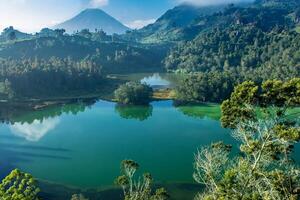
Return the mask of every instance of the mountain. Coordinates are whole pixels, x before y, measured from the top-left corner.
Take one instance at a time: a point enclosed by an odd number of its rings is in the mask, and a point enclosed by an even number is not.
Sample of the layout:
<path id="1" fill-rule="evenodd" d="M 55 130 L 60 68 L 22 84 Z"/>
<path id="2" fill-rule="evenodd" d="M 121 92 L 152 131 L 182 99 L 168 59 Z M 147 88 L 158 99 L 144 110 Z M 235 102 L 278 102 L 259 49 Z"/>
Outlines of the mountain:
<path id="1" fill-rule="evenodd" d="M 100 30 L 101 29 L 107 33 L 108 34 L 112 34 L 116 33 L 118 34 L 122 34 L 129 30 L 131 30 L 130 29 L 117 20 L 100 9 L 86 9 L 79 14 L 73 18 L 55 26 L 54 29 L 61 28 L 65 29 L 68 33 L 73 33 L 77 31 L 79 31 L 83 29 L 90 29 L 88 30 L 93 31 L 96 29 Z"/>
<path id="2" fill-rule="evenodd" d="M 202 21 L 199 21 L 199 19 L 207 19 L 214 14 L 223 11 L 229 5 L 225 4 L 209 6 L 196 6 L 188 4 L 182 4 L 169 10 L 163 15 L 154 23 L 147 26 L 139 30 L 134 30 L 124 36 L 128 40 L 138 40 L 139 42 L 148 43 L 172 42 L 176 42 L 186 40 L 190 40 L 194 38 L 199 32 L 205 28 Z M 207 23 L 205 26 L 209 26 Z"/>
<path id="3" fill-rule="evenodd" d="M 191 5 L 187 5 L 183 4 L 183 5 L 178 6 L 170 10 L 169 10 L 163 15 L 153 24 L 147 26 L 141 30 L 146 32 L 150 30 L 153 31 L 162 31 L 171 29 L 176 28 L 180 28 L 185 27 L 189 25 L 196 19 L 201 16 L 204 16 L 209 15 L 215 12 L 222 10 L 224 6 L 214 6 L 200 7 L 196 7 Z"/>
<path id="4" fill-rule="evenodd" d="M 247 7 L 229 6 L 222 12 L 196 20 L 194 23 L 199 24 L 206 25 L 206 31 L 202 31 L 192 40 L 186 43 L 177 45 L 170 53 L 165 60 L 165 65 L 168 70 L 173 71 L 201 72 L 205 73 L 213 71 L 223 72 L 223 71 L 236 69 L 241 73 L 246 73 L 260 79 L 275 78 L 282 79 L 291 75 L 299 75 L 299 67 L 300 43 L 298 42 L 300 37 L 299 25 L 300 13 L 300 0 L 290 0 L 289 2 L 282 0 L 258 0 Z M 237 77 L 243 77 L 239 73 Z"/>

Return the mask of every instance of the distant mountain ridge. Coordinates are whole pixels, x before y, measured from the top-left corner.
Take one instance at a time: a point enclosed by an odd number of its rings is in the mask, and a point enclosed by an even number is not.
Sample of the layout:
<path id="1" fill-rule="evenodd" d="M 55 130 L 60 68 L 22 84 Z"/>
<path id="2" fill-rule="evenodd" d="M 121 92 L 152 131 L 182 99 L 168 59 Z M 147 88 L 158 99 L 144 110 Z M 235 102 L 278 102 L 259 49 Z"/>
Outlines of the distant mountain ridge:
<path id="1" fill-rule="evenodd" d="M 190 40 L 194 38 L 199 32 L 198 28 L 199 24 L 195 23 L 196 20 L 202 17 L 203 18 L 224 10 L 227 4 L 216 5 L 210 6 L 196 6 L 188 4 L 181 4 L 169 10 L 159 18 L 156 22 L 145 27 L 141 29 L 132 31 L 124 37 L 128 40 L 134 38 L 143 43 L 171 42 L 175 42 L 183 40 Z"/>
<path id="2" fill-rule="evenodd" d="M 83 29 L 88 29 L 93 32 L 96 29 L 100 30 L 101 29 L 107 33 L 108 34 L 122 34 L 131 29 L 127 27 L 117 20 L 102 10 L 100 9 L 86 9 L 74 17 L 64 22 L 53 27 L 53 28 L 58 29 L 56 28 L 61 28 L 65 29 L 68 33 L 73 33 L 79 31 Z"/>

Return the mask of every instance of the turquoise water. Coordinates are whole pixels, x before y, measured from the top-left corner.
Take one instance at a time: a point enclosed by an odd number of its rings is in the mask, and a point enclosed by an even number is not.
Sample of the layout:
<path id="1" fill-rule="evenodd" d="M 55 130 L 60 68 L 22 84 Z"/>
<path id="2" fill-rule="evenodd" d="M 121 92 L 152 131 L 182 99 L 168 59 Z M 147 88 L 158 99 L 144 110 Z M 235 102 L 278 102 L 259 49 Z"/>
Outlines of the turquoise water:
<path id="1" fill-rule="evenodd" d="M 39 111 L 11 114 L 9 122 L 0 125 L 0 169 L 2 176 L 14 167 L 30 173 L 39 179 L 61 184 L 83 188 L 89 188 L 111 186 L 120 172 L 120 162 L 124 159 L 135 159 L 141 166 L 141 172 L 150 172 L 158 183 L 193 183 L 192 175 L 193 171 L 193 156 L 197 149 L 213 142 L 223 140 L 228 143 L 234 143 L 228 130 L 222 129 L 218 120 L 219 110 L 218 105 L 203 105 L 199 106 L 178 108 L 174 107 L 172 101 L 153 102 L 149 107 L 126 107 L 118 106 L 113 103 L 103 101 L 99 101 L 94 104 L 86 107 L 81 103 L 63 106 L 56 106 Z M 194 112 L 189 114 L 189 109 Z"/>

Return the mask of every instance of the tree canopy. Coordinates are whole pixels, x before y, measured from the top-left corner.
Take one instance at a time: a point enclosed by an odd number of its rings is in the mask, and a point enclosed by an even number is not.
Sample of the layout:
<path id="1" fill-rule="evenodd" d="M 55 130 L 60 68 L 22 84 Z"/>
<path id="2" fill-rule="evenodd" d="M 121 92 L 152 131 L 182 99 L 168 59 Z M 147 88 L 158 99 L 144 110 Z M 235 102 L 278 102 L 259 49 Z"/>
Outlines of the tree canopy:
<path id="1" fill-rule="evenodd" d="M 115 92 L 115 97 L 118 102 L 122 104 L 129 105 L 127 104 L 143 105 L 147 105 L 151 101 L 153 93 L 153 89 L 149 86 L 146 84 L 141 83 L 137 82 L 129 82 L 125 84 L 120 86 Z"/>
<path id="2" fill-rule="evenodd" d="M 194 178 L 197 182 L 205 185 L 206 189 L 203 193 L 199 193 L 196 198 L 200 200 L 227 199 L 240 199 L 251 200 L 255 199 L 270 200 L 284 199 L 291 200 L 295 200 L 299 198 L 300 192 L 300 170 L 292 159 L 293 148 L 300 140 L 299 113 L 295 115 L 290 114 L 288 108 L 294 107 L 300 105 L 300 79 L 294 79 L 284 82 L 271 80 L 264 82 L 261 87 L 251 82 L 245 82 L 236 87 L 229 100 L 225 101 L 222 106 L 222 122 L 225 127 L 229 127 L 233 129 L 232 136 L 237 139 L 240 145 L 240 154 L 234 157 L 230 154 L 232 147 L 221 142 L 199 150 L 195 156 L 195 169 Z"/>

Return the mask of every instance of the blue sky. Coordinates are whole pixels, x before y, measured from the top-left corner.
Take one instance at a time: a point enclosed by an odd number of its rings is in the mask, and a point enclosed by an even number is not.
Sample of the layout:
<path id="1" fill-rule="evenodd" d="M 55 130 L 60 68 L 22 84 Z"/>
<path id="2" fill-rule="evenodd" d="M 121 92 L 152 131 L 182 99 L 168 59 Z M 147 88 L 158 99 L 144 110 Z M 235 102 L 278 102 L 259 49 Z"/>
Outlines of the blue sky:
<path id="1" fill-rule="evenodd" d="M 62 22 L 70 18 L 87 8 L 101 8 L 109 14 L 132 28 L 139 28 L 145 25 L 153 22 L 165 12 L 169 9 L 185 1 L 199 5 L 203 5 L 225 3 L 240 1 L 250 1 L 248 0 L 0 0 L 0 30 L 2 30 L 6 27 L 11 25 L 22 31 L 29 32 L 35 32 L 45 27 L 51 27 L 57 23 Z"/>
<path id="2" fill-rule="evenodd" d="M 92 7 L 102 9 L 123 23 L 135 27 L 141 26 L 144 24 L 152 22 L 165 12 L 167 10 L 178 4 L 177 0 L 0 0 L 0 30 L 3 30 L 6 26 L 12 25 L 16 28 L 28 32 L 35 32 L 44 27 L 49 27 L 72 17 L 84 9 Z"/>

